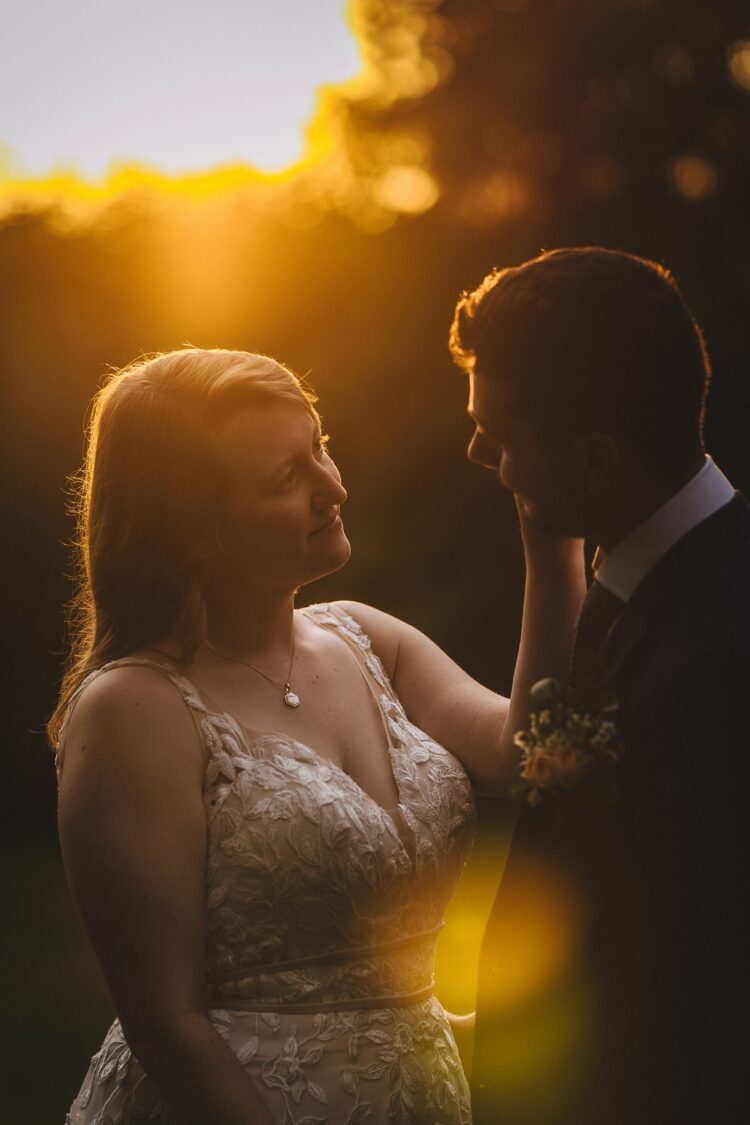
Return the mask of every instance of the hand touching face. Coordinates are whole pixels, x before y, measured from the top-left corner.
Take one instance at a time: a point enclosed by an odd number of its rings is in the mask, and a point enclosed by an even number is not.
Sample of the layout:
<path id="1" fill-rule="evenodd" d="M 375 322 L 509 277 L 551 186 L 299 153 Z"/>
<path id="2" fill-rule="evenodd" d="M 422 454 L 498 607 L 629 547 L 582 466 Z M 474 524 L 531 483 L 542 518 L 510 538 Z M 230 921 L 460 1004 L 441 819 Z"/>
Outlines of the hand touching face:
<path id="1" fill-rule="evenodd" d="M 581 496 L 576 482 L 570 474 L 567 454 L 569 443 L 520 410 L 508 385 L 501 380 L 472 371 L 469 376 L 469 396 L 468 411 L 475 428 L 467 450 L 468 459 L 493 471 L 501 485 L 514 493 L 520 511 L 527 521 L 541 530 L 567 536 L 582 534 Z"/>

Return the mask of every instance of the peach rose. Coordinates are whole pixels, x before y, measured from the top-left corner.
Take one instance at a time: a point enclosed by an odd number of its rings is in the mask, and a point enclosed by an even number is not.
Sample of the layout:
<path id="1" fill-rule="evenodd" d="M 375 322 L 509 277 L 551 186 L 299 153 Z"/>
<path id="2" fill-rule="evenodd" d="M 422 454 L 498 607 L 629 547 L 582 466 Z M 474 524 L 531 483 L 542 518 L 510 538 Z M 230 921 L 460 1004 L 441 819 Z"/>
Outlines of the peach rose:
<path id="1" fill-rule="evenodd" d="M 531 751 L 526 758 L 520 771 L 520 776 L 531 785 L 536 787 L 545 788 L 555 783 L 556 778 L 555 761 L 555 755 L 540 749 Z"/>
<path id="2" fill-rule="evenodd" d="M 568 745 L 561 748 L 552 756 L 552 769 L 555 783 L 564 789 L 572 788 L 581 778 L 592 762 L 592 757 L 577 747 Z"/>

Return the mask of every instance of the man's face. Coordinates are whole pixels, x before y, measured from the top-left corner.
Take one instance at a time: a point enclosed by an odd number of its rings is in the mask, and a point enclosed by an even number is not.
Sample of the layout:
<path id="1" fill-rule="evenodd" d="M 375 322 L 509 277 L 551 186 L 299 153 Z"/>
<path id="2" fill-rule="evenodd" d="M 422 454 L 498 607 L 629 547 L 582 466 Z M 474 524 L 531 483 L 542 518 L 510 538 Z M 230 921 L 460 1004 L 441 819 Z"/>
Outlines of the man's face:
<path id="1" fill-rule="evenodd" d="M 561 535 L 583 535 L 586 522 L 585 498 L 570 471 L 568 452 L 572 439 L 557 434 L 553 435 L 529 415 L 519 411 L 512 389 L 502 380 L 471 371 L 469 377 L 469 395 L 468 412 L 476 427 L 466 452 L 470 460 L 493 471 L 502 485 L 513 492 L 526 518 L 539 529 Z"/>

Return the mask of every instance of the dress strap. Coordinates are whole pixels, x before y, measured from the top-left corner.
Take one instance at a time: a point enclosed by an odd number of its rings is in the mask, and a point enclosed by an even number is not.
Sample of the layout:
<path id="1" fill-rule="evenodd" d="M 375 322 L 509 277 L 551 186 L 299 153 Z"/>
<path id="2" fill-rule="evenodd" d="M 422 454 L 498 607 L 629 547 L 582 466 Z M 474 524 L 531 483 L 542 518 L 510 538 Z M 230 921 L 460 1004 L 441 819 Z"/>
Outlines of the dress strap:
<path id="1" fill-rule="evenodd" d="M 383 726 L 388 747 L 392 753 L 395 749 L 393 739 L 384 709 L 383 695 L 387 697 L 388 702 L 398 700 L 380 659 L 373 650 L 371 640 L 357 621 L 337 606 L 322 603 L 305 608 L 303 612 L 309 615 L 319 626 L 332 629 L 339 634 L 352 653 L 356 664 L 374 701 Z"/>
<path id="2" fill-rule="evenodd" d="M 175 666 L 169 666 L 163 663 L 143 657 L 123 657 L 108 662 L 93 670 L 84 677 L 72 694 L 68 702 L 64 720 L 61 726 L 55 752 L 55 766 L 59 785 L 62 763 L 64 738 L 70 718 L 79 699 L 86 687 L 106 671 L 112 668 L 130 665 L 154 667 L 174 684 L 191 712 L 203 746 L 206 752 L 205 741 L 198 714 L 207 714 L 207 709 L 193 684 L 180 673 Z"/>
<path id="3" fill-rule="evenodd" d="M 359 656 L 371 678 L 382 692 L 392 701 L 398 702 L 398 698 L 381 661 L 373 649 L 371 640 L 358 621 L 337 605 L 329 603 L 318 603 L 304 608 L 303 612 L 308 615 L 320 625 L 332 628 L 343 637 Z"/>
<path id="4" fill-rule="evenodd" d="M 339 635 L 349 650 L 372 698 L 383 728 L 392 776 L 399 798 L 397 806 L 383 810 L 390 816 L 405 849 L 414 864 L 416 860 L 415 850 L 417 838 L 416 830 L 408 809 L 404 806 L 402 789 L 408 772 L 404 767 L 404 746 L 394 736 L 394 709 L 399 716 L 403 715 L 403 710 L 380 659 L 373 650 L 371 639 L 364 631 L 361 624 L 339 607 L 326 603 L 320 603 L 304 608 L 304 612 L 321 627 L 331 629 Z"/>

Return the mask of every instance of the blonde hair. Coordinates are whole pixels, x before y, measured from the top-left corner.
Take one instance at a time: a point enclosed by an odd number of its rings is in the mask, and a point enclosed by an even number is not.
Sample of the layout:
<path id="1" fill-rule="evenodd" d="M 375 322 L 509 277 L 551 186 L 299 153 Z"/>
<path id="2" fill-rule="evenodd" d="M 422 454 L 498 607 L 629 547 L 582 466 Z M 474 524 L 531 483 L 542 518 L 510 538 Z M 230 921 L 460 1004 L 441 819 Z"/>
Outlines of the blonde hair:
<path id="1" fill-rule="evenodd" d="M 207 544 L 213 541 L 216 506 L 223 478 L 216 436 L 217 424 L 237 409 L 274 397 L 299 402 L 318 423 L 315 395 L 288 369 L 268 356 L 240 351 L 188 348 L 143 358 L 112 374 L 97 392 L 91 405 L 84 466 L 71 479 L 73 490 L 71 510 L 76 520 L 75 553 L 77 588 L 66 610 L 70 649 L 55 709 L 46 726 L 49 743 L 55 749 L 70 697 L 88 672 L 170 633 L 178 643 L 181 664 L 186 667 L 205 634 L 205 605 L 202 586 Z"/>

